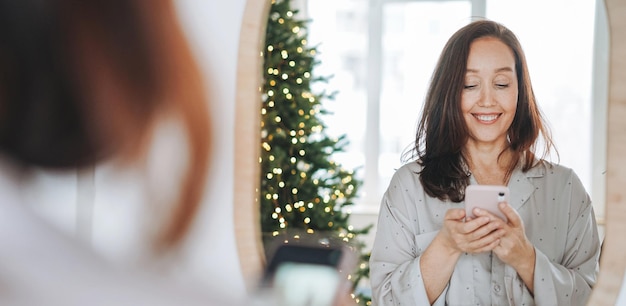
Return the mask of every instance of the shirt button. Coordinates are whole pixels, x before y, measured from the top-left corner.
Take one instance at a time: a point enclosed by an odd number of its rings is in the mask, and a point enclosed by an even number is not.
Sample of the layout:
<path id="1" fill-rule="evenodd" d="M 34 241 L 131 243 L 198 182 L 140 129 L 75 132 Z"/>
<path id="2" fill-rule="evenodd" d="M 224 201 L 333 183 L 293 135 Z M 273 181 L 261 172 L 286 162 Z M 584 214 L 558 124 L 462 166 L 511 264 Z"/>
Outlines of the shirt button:
<path id="1" fill-rule="evenodd" d="M 500 285 L 496 285 L 498 284 L 494 285 L 494 291 L 496 292 L 500 292 L 501 288 Z"/>

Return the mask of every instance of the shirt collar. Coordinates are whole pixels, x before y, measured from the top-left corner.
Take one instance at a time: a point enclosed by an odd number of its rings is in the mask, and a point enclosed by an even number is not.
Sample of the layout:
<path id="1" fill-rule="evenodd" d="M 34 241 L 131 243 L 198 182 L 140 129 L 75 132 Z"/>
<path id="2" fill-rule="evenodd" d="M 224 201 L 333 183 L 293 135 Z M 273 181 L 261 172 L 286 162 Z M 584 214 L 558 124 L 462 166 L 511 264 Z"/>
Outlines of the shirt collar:
<path id="1" fill-rule="evenodd" d="M 508 185 L 510 193 L 509 198 L 509 205 L 510 205 L 517 210 L 523 206 L 533 194 L 537 187 L 532 183 L 531 178 L 543 177 L 546 173 L 546 167 L 547 165 L 545 161 L 540 161 L 536 160 L 535 164 L 532 168 L 525 172 L 522 171 L 521 161 L 516 167 L 511 174 Z M 472 174 L 470 177 L 470 184 L 477 184 L 477 182 Z"/>
<path id="2" fill-rule="evenodd" d="M 523 206 L 537 189 L 537 187 L 533 184 L 531 179 L 542 177 L 546 174 L 546 161 L 536 161 L 536 165 L 524 173 L 521 168 L 521 163 L 516 167 L 511 176 L 508 186 L 510 190 L 510 195 L 509 204 L 517 210 Z"/>

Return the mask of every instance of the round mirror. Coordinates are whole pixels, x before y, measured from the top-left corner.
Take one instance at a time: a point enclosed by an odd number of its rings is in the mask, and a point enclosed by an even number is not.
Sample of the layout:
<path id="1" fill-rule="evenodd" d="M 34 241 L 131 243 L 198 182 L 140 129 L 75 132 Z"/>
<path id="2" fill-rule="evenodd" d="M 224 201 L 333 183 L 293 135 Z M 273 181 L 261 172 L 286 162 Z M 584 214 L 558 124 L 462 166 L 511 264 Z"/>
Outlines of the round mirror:
<path id="1" fill-rule="evenodd" d="M 261 96 L 260 92 L 262 59 L 261 52 L 263 46 L 267 17 L 270 1 L 260 1 L 248 0 L 244 12 L 239 49 L 236 108 L 236 129 L 235 134 L 238 139 L 235 150 L 237 164 L 235 168 L 235 219 L 237 242 L 243 274 L 249 285 L 255 285 L 265 261 L 261 239 L 258 193 L 259 185 L 259 165 L 258 160 L 260 132 L 260 110 Z M 626 148 L 618 146 L 626 142 L 626 122 L 620 119 L 626 112 L 625 108 L 617 102 L 626 100 L 626 93 L 618 84 L 626 84 L 626 63 L 618 59 L 626 57 L 626 46 L 617 44 L 626 40 L 626 21 L 625 17 L 626 5 L 617 0 L 606 0 L 611 32 L 610 56 L 608 65 L 611 69 L 608 80 L 609 88 L 609 106 L 607 130 L 607 155 L 606 191 L 597 197 L 606 200 L 606 242 L 603 250 L 599 282 L 594 290 L 591 305 L 613 305 L 620 290 L 624 274 L 626 246 L 615 239 L 626 230 L 622 217 L 626 217 L 626 206 L 620 203 L 626 196 L 626 191 L 622 188 L 626 183 Z"/>

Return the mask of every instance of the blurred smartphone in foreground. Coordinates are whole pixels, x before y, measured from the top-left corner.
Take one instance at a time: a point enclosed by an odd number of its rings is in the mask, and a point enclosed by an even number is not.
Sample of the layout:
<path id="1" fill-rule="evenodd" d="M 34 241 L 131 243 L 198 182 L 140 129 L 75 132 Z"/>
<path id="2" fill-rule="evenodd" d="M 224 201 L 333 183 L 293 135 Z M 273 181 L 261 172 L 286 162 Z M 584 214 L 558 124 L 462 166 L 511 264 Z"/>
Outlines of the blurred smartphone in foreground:
<path id="1" fill-rule="evenodd" d="M 349 296 L 352 287 L 347 275 L 356 270 L 356 263 L 357 257 L 353 250 L 345 246 L 335 246 L 316 244 L 282 244 L 276 248 L 265 269 L 261 283 L 265 297 L 270 297 L 274 306 L 330 306 L 339 305 L 338 301 L 345 300 L 344 296 Z"/>
<path id="2" fill-rule="evenodd" d="M 509 190 L 507 186 L 487 185 L 470 185 L 466 187 L 465 194 L 465 202 L 466 218 L 472 219 L 476 217 L 473 213 L 473 208 L 480 208 L 488 211 L 504 220 L 505 222 L 509 222 L 507 218 L 498 207 L 499 202 L 509 202 Z"/>

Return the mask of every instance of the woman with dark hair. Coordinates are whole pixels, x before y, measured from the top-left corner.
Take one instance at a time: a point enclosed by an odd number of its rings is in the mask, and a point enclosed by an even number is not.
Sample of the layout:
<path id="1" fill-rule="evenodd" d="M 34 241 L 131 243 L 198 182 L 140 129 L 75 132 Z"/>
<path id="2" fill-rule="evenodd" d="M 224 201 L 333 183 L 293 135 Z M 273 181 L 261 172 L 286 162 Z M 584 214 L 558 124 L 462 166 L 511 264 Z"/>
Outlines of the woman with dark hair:
<path id="1" fill-rule="evenodd" d="M 600 242 L 591 201 L 578 177 L 571 169 L 545 160 L 554 145 L 535 99 L 523 50 L 515 35 L 501 24 L 486 19 L 471 23 L 457 31 L 446 44 L 433 74 L 417 133 L 413 150 L 404 155 L 409 161 L 395 173 L 382 200 L 370 267 L 374 303 L 381 305 L 585 305 L 596 279 Z M 501 202 L 498 207 L 506 217 L 507 221 L 484 209 L 474 209 L 475 219 L 465 215 L 465 188 L 471 185 L 492 185 L 507 186 L 510 191 L 509 203 Z M 537 155 L 540 145 L 544 149 Z"/>
<path id="2" fill-rule="evenodd" d="M 187 167 L 177 192 L 178 197 L 167 210 L 167 218 L 153 220 L 155 229 L 151 245 L 152 255 L 162 258 L 180 245 L 193 221 L 203 193 L 210 154 L 211 133 L 202 80 L 177 19 L 172 0 L 84 0 L 78 1 L 0 0 L 0 246 L 0 305 L 219 305 L 234 304 L 232 296 L 226 304 L 209 288 L 184 287 L 144 271 L 118 267 L 104 260 L 89 247 L 62 233 L 28 208 L 24 179 L 31 170 L 42 169 L 75 171 L 105 161 L 114 160 L 124 165 L 143 164 L 154 126 L 163 119 L 176 120 L 185 131 L 186 155 L 181 157 Z"/>

